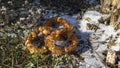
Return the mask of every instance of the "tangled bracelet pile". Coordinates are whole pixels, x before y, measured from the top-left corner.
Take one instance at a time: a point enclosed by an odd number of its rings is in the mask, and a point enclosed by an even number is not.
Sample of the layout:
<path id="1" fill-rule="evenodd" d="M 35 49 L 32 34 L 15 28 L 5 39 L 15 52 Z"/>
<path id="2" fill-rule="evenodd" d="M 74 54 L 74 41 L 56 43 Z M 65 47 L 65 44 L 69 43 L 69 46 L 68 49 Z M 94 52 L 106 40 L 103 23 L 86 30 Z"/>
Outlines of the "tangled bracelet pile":
<path id="1" fill-rule="evenodd" d="M 25 39 L 25 44 L 27 48 L 30 52 L 32 54 L 41 54 L 45 53 L 49 50 L 50 51 L 54 54 L 67 54 L 73 52 L 76 48 L 78 44 L 78 40 L 76 34 L 74 33 L 74 29 L 72 25 L 66 20 L 60 17 L 54 17 L 49 19 L 45 22 L 44 26 L 41 26 L 37 28 L 28 35 Z M 65 38 L 70 41 L 70 42 L 71 43 L 66 46 L 62 47 L 62 48 L 57 46 L 57 45 L 52 42 L 55 41 L 63 40 L 63 38 Z M 34 39 L 36 39 L 41 32 L 43 39 L 42 39 L 43 41 L 41 42 L 45 44 L 40 44 L 41 47 L 37 48 L 39 47 L 34 47 L 36 46 L 32 43 Z M 60 28 L 56 28 L 56 29 L 53 27 L 57 25 L 61 25 L 62 27 Z M 42 40 L 38 40 L 36 41 L 40 41 Z"/>

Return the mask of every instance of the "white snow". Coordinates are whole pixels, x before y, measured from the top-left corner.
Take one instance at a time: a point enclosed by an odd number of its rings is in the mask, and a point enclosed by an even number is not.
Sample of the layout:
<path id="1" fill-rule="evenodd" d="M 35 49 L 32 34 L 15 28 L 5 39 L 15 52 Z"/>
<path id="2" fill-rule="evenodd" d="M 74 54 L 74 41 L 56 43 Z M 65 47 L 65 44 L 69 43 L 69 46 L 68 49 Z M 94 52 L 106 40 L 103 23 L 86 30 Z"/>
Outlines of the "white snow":
<path id="1" fill-rule="evenodd" d="M 94 58 L 89 57 L 85 58 L 85 60 L 86 64 L 91 65 L 88 67 L 93 68 L 104 67 L 104 65 L 99 61 Z"/>
<path id="2" fill-rule="evenodd" d="M 116 43 L 119 43 L 120 45 L 120 35 L 119 37 L 116 41 Z"/>
<path id="3" fill-rule="evenodd" d="M 99 47 L 95 50 L 98 52 L 105 52 L 103 51 L 107 50 L 107 46 L 105 45 L 99 45 Z"/>
<path id="4" fill-rule="evenodd" d="M 116 51 L 120 51 L 120 44 L 116 44 L 118 45 L 111 46 L 111 48 L 109 49 Z"/>
<path id="5" fill-rule="evenodd" d="M 107 38 L 108 38 L 116 33 L 115 32 L 115 31 L 113 27 L 111 26 L 105 26 L 101 27 L 101 28 L 104 32 L 100 38 L 99 40 L 101 41 L 105 41 L 106 39 Z"/>
<path id="6" fill-rule="evenodd" d="M 99 20 L 102 16 L 102 14 L 96 11 L 86 11 L 84 15 L 83 14 L 83 19 L 90 18 L 92 20 L 90 22 L 98 23 L 98 18 Z"/>

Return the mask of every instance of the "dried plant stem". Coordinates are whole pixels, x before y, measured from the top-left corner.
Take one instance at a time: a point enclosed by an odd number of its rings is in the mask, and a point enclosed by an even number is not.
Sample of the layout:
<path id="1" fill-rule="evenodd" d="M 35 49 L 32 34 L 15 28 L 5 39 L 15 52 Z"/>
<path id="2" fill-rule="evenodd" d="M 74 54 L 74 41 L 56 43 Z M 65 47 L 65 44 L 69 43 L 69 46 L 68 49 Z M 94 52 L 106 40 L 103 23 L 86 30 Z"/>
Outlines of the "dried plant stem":
<path id="1" fill-rule="evenodd" d="M 12 64 L 11 68 L 14 68 L 14 54 L 12 50 Z"/>

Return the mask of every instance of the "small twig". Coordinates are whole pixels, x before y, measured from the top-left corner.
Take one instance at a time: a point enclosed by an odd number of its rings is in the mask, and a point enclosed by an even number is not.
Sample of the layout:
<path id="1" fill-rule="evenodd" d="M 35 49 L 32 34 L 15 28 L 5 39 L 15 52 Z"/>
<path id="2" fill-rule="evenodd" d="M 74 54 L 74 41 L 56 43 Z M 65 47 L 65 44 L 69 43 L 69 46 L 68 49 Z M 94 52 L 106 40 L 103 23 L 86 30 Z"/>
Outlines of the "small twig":
<path id="1" fill-rule="evenodd" d="M 109 68 L 106 66 L 106 62 L 104 62 L 100 55 L 95 51 L 95 52 L 100 60 L 104 65 L 105 66 L 107 67 L 105 68 Z"/>

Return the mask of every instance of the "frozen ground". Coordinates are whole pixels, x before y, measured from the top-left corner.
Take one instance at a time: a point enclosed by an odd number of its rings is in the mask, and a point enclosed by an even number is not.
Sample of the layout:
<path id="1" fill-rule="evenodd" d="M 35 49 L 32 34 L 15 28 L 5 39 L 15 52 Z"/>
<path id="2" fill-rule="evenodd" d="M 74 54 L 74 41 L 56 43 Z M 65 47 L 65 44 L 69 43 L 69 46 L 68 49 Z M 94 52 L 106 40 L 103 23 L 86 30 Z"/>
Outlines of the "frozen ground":
<path id="1" fill-rule="evenodd" d="M 80 20 L 77 19 L 78 15 L 76 14 L 71 16 L 67 15 L 63 14 L 65 15 L 58 15 L 68 20 L 75 28 L 80 40 L 84 41 L 84 43 L 80 44 L 79 45 L 77 49 L 75 50 L 79 52 L 80 52 L 82 57 L 84 57 L 84 62 L 79 62 L 80 66 L 80 68 L 106 68 L 105 60 L 106 56 L 104 54 L 105 51 L 110 50 L 116 51 L 120 51 L 120 29 L 118 30 L 114 30 L 114 27 L 113 27 L 109 25 L 102 24 L 102 22 L 99 22 L 99 20 L 101 17 L 106 18 L 110 16 L 106 14 L 103 14 L 97 11 L 88 10 L 82 15 L 82 19 Z M 88 24 L 92 24 L 97 25 L 98 28 L 99 26 L 99 29 L 88 29 L 87 23 Z M 49 14 L 45 16 L 47 17 L 45 18 L 50 18 L 50 16 L 57 16 L 53 14 Z M 114 43 L 116 44 L 111 44 Z M 112 41 L 113 40 L 115 41 Z"/>
<path id="2" fill-rule="evenodd" d="M 17 10 L 11 10 L 7 9 L 4 5 L 0 10 L 2 16 L 0 16 L 0 25 L 0 44 L 3 46 L 0 46 L 0 57 L 2 57 L 0 60 L 0 67 L 8 67 L 13 65 L 13 68 L 18 66 L 19 67 L 23 68 L 24 66 L 28 66 L 28 68 L 37 67 L 38 65 L 38 67 L 43 65 L 43 67 L 49 67 L 49 66 L 57 68 L 62 68 L 60 67 L 67 68 L 65 67 L 71 68 L 75 67 L 84 68 L 107 68 L 105 58 L 106 60 L 107 51 L 110 50 L 117 52 L 116 55 L 117 63 L 120 62 L 120 29 L 118 30 L 114 30 L 113 26 L 103 24 L 103 22 L 99 22 L 99 20 L 101 17 L 105 18 L 109 17 L 109 15 L 100 13 L 100 12 L 94 10 L 88 10 L 84 13 L 81 15 L 80 13 L 76 14 L 69 15 L 65 13 L 62 12 L 60 13 L 53 12 L 52 10 L 46 10 L 46 8 L 40 6 L 38 0 L 36 0 L 35 3 L 28 5 L 30 4 L 25 4 L 25 7 L 20 8 Z M 54 16 L 59 16 L 68 20 L 74 27 L 79 39 L 80 43 L 75 51 L 75 53 L 77 53 L 78 57 L 75 56 L 77 55 L 69 55 L 57 56 L 52 54 L 52 57 L 48 55 L 44 56 L 45 55 L 30 55 L 25 46 L 24 45 L 24 40 L 23 40 L 29 33 L 31 31 L 38 26 L 43 24 L 47 18 L 56 17 Z M 90 4 L 91 3 L 96 0 L 91 0 Z M 79 17 L 82 17 L 82 19 L 80 18 Z M 2 18 L 3 15 L 3 20 Z M 22 60 L 23 62 L 20 61 Z M 38 23 L 39 21 L 39 25 Z M 11 57 L 12 55 L 12 59 Z M 39 60 L 38 58 L 39 56 Z"/>

